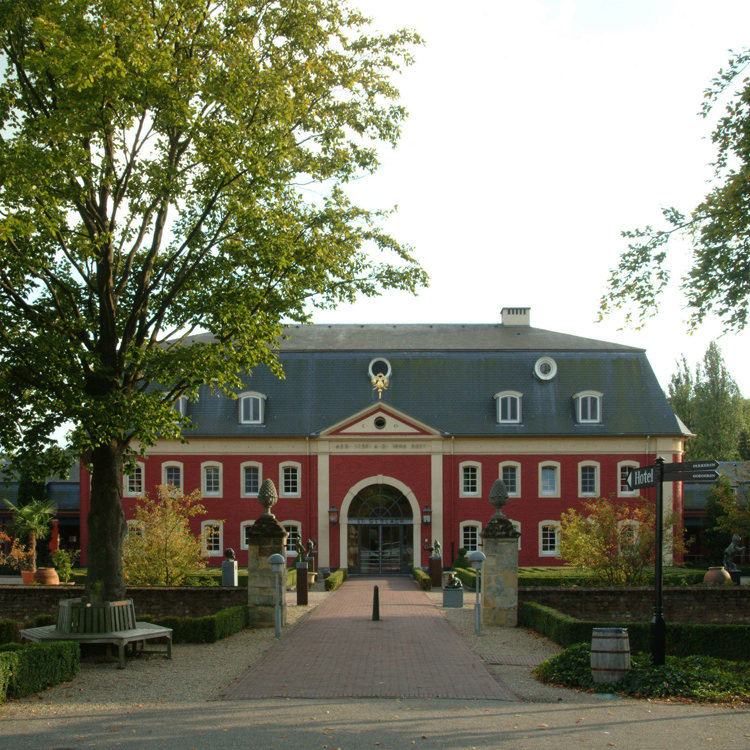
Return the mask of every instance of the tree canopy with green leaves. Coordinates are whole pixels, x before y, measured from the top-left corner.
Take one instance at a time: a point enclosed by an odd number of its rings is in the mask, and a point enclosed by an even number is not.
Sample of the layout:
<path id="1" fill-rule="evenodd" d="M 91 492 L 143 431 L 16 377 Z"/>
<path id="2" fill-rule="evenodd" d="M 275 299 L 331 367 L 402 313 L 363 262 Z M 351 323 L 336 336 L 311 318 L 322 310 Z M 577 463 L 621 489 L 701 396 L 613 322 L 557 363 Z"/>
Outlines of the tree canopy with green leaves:
<path id="1" fill-rule="evenodd" d="M 717 150 L 713 185 L 703 200 L 687 215 L 673 206 L 662 210 L 666 224 L 660 228 L 651 226 L 623 232 L 630 244 L 609 277 L 607 291 L 601 300 L 600 311 L 603 316 L 617 310 L 626 311 L 626 322 L 641 324 L 657 313 L 659 298 L 671 280 L 668 257 L 671 244 L 692 249 L 692 264 L 681 284 L 690 312 L 690 325 L 695 328 L 710 313 L 715 313 L 728 330 L 741 330 L 746 326 L 750 299 L 750 213 L 747 208 L 750 197 L 750 79 L 744 75 L 750 63 L 750 49 L 732 55 L 725 69 L 721 70 L 705 91 L 702 115 L 708 118 L 725 98 L 730 99 L 712 131 L 712 140 Z M 686 239 L 687 243 L 674 243 L 679 239 Z"/>
<path id="2" fill-rule="evenodd" d="M 745 424 L 744 401 L 737 385 L 725 366 L 720 349 L 715 342 L 711 342 L 704 356 L 703 363 L 698 365 L 694 374 L 685 359 L 681 361 L 678 371 L 672 376 L 668 391 L 670 405 L 695 436 L 686 442 L 685 457 L 690 460 L 711 459 L 722 461 L 737 460 L 740 456 L 741 438 Z"/>
<path id="3" fill-rule="evenodd" d="M 347 196 L 345 183 L 378 168 L 378 146 L 396 144 L 405 112 L 391 78 L 410 58 L 418 37 L 407 29 L 384 35 L 372 34 L 366 18 L 340 0 L 7 0 L 0 4 L 0 271 L 0 449 L 16 463 L 56 452 L 49 436 L 67 422 L 73 425 L 69 446 L 92 470 L 87 585 L 107 598 L 120 598 L 124 592 L 121 553 L 126 524 L 121 506 L 121 472 L 135 445 L 147 446 L 159 437 L 177 437 L 182 426 L 173 401 L 206 383 L 231 395 L 239 385 L 239 374 L 263 363 L 280 372 L 275 355 L 283 322 L 307 322 L 314 306 L 330 306 L 389 288 L 413 290 L 427 279 L 408 249 L 381 229 L 386 212 L 357 206 Z M 212 334 L 210 340 L 184 345 L 198 331 Z"/>

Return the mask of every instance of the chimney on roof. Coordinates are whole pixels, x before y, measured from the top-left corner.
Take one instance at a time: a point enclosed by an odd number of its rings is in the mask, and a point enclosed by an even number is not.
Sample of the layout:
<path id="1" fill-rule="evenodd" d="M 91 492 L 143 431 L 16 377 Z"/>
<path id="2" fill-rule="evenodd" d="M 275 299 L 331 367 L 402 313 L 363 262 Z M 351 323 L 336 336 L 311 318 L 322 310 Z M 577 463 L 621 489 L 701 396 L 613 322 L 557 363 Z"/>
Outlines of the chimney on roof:
<path id="1" fill-rule="evenodd" d="M 507 307 L 502 309 L 502 326 L 530 326 L 530 308 L 526 307 Z"/>

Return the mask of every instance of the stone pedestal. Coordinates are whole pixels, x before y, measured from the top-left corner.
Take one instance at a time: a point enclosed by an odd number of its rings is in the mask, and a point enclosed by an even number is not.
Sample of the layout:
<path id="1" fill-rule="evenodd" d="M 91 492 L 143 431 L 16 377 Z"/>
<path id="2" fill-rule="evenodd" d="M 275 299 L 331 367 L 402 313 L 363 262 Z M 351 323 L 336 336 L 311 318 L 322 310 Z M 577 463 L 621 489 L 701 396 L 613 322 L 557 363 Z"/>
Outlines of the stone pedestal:
<path id="1" fill-rule="evenodd" d="M 429 574 L 433 588 L 440 588 L 442 585 L 442 574 L 443 570 L 441 558 L 431 557 L 429 560 Z"/>
<path id="2" fill-rule="evenodd" d="M 486 559 L 483 567 L 482 582 L 482 624 L 506 627 L 516 627 L 518 622 L 518 533 L 507 518 L 495 515 L 482 532 L 483 548 Z"/>
<path id="3" fill-rule="evenodd" d="M 277 575 L 272 572 L 268 559 L 274 552 L 285 556 L 285 544 L 288 534 L 271 513 L 265 513 L 256 521 L 248 531 L 248 606 L 256 610 L 252 615 L 257 624 L 273 625 Z M 285 575 L 282 573 L 281 602 L 282 613 L 281 624 L 285 625 L 287 620 L 286 599 L 285 594 L 286 584 Z"/>
<path id="4" fill-rule="evenodd" d="M 231 560 L 225 559 L 222 563 L 222 586 L 229 587 L 236 587 L 238 584 L 238 564 L 236 560 Z"/>

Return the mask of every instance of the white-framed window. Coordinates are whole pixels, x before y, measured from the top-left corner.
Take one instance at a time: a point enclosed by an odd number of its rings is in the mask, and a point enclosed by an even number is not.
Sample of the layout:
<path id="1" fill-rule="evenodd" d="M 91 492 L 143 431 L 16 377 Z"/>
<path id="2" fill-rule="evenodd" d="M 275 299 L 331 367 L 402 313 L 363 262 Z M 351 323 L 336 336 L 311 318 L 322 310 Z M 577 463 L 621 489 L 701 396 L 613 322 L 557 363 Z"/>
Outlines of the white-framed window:
<path id="1" fill-rule="evenodd" d="M 201 530 L 202 550 L 203 554 L 210 557 L 223 556 L 223 522 L 216 520 L 206 520 L 201 522 Z"/>
<path id="2" fill-rule="evenodd" d="M 249 532 L 254 524 L 254 520 L 250 520 L 241 522 L 240 527 L 240 549 L 247 550 L 249 546 L 248 539 L 249 541 Z"/>
<path id="3" fill-rule="evenodd" d="M 628 477 L 630 469 L 637 468 L 640 466 L 639 462 L 630 460 L 618 462 L 618 496 L 623 497 L 631 497 L 636 496 L 637 492 L 628 486 Z"/>
<path id="4" fill-rule="evenodd" d="M 560 464 L 556 462 L 544 462 L 539 465 L 539 495 L 545 497 L 560 497 Z"/>
<path id="5" fill-rule="evenodd" d="M 286 557 L 296 557 L 297 555 L 298 543 L 301 538 L 301 523 L 293 520 L 289 520 L 281 523 L 288 534 L 286 542 Z"/>
<path id="6" fill-rule="evenodd" d="M 595 462 L 589 461 L 587 462 L 580 462 L 578 465 L 578 475 L 579 481 L 578 492 L 580 497 L 595 497 L 600 494 L 599 485 L 599 479 L 600 473 L 599 468 L 599 464 Z"/>
<path id="7" fill-rule="evenodd" d="M 162 483 L 165 485 L 170 485 L 177 489 L 183 489 L 183 464 L 180 462 L 173 462 L 166 462 L 162 464 Z"/>
<path id="8" fill-rule="evenodd" d="M 123 474 L 123 495 L 130 497 L 134 497 L 142 495 L 144 491 L 144 464 L 138 461 L 132 468 L 129 473 Z"/>
<path id="9" fill-rule="evenodd" d="M 481 464 L 474 462 L 466 462 L 459 465 L 459 471 L 460 483 L 459 492 L 459 496 L 464 497 L 476 497 L 480 495 L 481 489 Z"/>
<path id="10" fill-rule="evenodd" d="M 521 422 L 522 414 L 521 406 L 522 400 L 522 394 L 515 391 L 506 391 L 495 394 L 497 410 L 497 423 L 518 424 Z"/>
<path id="11" fill-rule="evenodd" d="M 507 461 L 499 464 L 499 478 L 503 480 L 510 497 L 520 497 L 521 493 L 521 467 L 520 463 L 513 461 Z"/>
<path id="12" fill-rule="evenodd" d="M 594 391 L 584 391 L 574 395 L 576 410 L 576 421 L 580 424 L 594 424 L 601 423 L 601 411 L 602 393 Z"/>
<path id="13" fill-rule="evenodd" d="M 263 479 L 262 472 L 262 464 L 255 462 L 246 462 L 241 465 L 241 497 L 253 497 L 257 496 Z"/>
<path id="14" fill-rule="evenodd" d="M 126 521 L 127 527 L 127 533 L 130 537 L 130 535 L 142 537 L 144 533 L 144 525 L 143 521 L 138 520 L 134 519 L 130 519 Z"/>
<path id="15" fill-rule="evenodd" d="M 222 495 L 223 475 L 222 463 L 218 462 L 205 462 L 201 464 L 201 472 L 202 494 L 209 497 L 218 497 Z"/>
<path id="16" fill-rule="evenodd" d="M 266 395 L 256 392 L 247 392 L 239 395 L 238 399 L 239 403 L 239 422 L 242 424 L 264 424 L 264 418 Z"/>
<path id="17" fill-rule="evenodd" d="M 461 522 L 459 527 L 460 533 L 460 546 L 469 552 L 477 550 L 479 547 L 481 524 L 479 521 L 470 520 Z"/>
<path id="18" fill-rule="evenodd" d="M 557 556 L 559 553 L 560 529 L 560 522 L 552 520 L 546 520 L 540 522 L 538 527 L 539 531 L 539 556 Z"/>
<path id="19" fill-rule="evenodd" d="M 279 472 L 279 479 L 280 495 L 286 497 L 299 497 L 301 493 L 300 485 L 301 485 L 300 479 L 301 467 L 299 463 L 285 463 L 280 465 Z"/>

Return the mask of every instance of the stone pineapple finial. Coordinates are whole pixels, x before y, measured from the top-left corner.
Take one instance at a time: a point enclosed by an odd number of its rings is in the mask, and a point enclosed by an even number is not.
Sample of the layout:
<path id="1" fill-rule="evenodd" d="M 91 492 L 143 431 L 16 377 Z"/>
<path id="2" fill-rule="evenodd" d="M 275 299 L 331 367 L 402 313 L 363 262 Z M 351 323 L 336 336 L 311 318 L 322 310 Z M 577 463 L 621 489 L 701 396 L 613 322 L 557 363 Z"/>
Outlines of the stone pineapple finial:
<path id="1" fill-rule="evenodd" d="M 502 509 L 508 502 L 508 493 L 506 485 L 502 479 L 496 479 L 492 486 L 489 497 L 489 502 L 495 507 L 496 511 L 482 532 L 483 539 L 492 538 L 509 538 L 516 539 L 520 534 L 513 526 L 512 522 L 503 514 Z"/>
<path id="2" fill-rule="evenodd" d="M 273 482 L 269 477 L 262 482 L 258 495 L 258 500 L 265 509 L 265 514 L 273 516 L 271 509 L 278 501 L 278 494 L 275 486 Z"/>
<path id="3" fill-rule="evenodd" d="M 502 479 L 498 479 L 494 481 L 490 491 L 489 498 L 490 504 L 494 506 L 496 511 L 493 517 L 498 518 L 504 518 L 506 517 L 502 511 L 502 508 L 508 503 L 509 497 L 506 485 Z"/>

